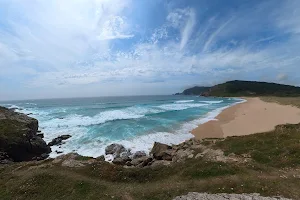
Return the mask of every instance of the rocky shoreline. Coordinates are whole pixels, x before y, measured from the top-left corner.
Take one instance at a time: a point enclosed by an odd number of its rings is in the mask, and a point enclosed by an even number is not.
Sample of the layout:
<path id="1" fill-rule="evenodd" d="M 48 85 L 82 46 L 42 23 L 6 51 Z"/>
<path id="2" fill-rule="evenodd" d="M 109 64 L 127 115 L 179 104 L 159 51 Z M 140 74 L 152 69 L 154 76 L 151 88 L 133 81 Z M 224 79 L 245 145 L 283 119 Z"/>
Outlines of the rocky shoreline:
<path id="1" fill-rule="evenodd" d="M 134 153 L 131 153 L 130 149 L 126 149 L 123 145 L 119 144 L 112 144 L 106 147 L 106 156 L 103 155 L 96 158 L 82 156 L 76 153 L 71 153 L 63 155 L 57 157 L 51 162 L 54 164 L 58 164 L 64 167 L 82 167 L 90 164 L 102 162 L 106 162 L 107 157 L 111 158 L 111 160 L 108 160 L 111 164 L 121 166 L 125 168 L 142 168 L 162 166 L 167 166 L 179 162 L 183 162 L 188 159 L 198 159 L 200 158 L 206 161 L 212 161 L 228 163 L 246 163 L 251 160 L 251 156 L 247 155 L 243 155 L 239 156 L 234 154 L 230 154 L 226 156 L 223 151 L 219 149 L 214 149 L 210 147 L 219 139 L 208 139 L 204 140 L 190 139 L 180 144 L 171 146 L 164 144 L 156 142 L 148 156 L 144 151 L 138 151 Z M 203 142 L 210 143 L 212 145 L 205 145 L 204 146 Z"/>
<path id="2" fill-rule="evenodd" d="M 202 140 L 190 139 L 180 144 L 171 146 L 157 142 L 155 142 L 148 156 L 145 151 L 139 151 L 132 153 L 130 149 L 126 149 L 122 144 L 111 144 L 105 148 L 105 154 L 96 158 L 85 157 L 75 153 L 64 154 L 54 159 L 53 163 L 58 163 L 62 162 L 62 166 L 76 167 L 99 161 L 106 161 L 129 168 L 130 167 L 145 167 L 161 165 L 170 165 L 171 163 L 180 162 L 189 159 L 202 157 L 207 160 L 226 162 L 245 162 L 249 158 L 245 157 L 240 158 L 234 155 L 225 156 L 221 150 L 214 150 L 202 144 Z M 43 139 L 43 134 L 38 131 L 38 122 L 37 120 L 26 115 L 6 108 L 0 107 L 0 121 L 1 125 L 0 130 L 0 142 L 1 146 L 0 151 L 0 164 L 8 164 L 12 162 L 30 161 L 43 160 L 48 158 L 51 151 L 50 147 L 56 145 L 58 146 L 63 144 L 65 140 L 69 139 L 72 135 L 62 135 L 55 138 L 47 144 Z M 56 152 L 59 154 L 64 152 Z M 84 159 L 77 159 L 79 158 L 86 158 Z"/>

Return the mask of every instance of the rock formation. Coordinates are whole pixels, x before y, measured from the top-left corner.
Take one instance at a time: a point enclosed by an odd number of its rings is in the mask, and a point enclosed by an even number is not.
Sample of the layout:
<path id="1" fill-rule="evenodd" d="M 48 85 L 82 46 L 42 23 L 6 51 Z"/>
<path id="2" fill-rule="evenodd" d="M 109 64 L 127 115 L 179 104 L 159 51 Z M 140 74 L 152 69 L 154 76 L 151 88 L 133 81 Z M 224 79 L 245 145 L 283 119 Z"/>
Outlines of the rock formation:
<path id="1" fill-rule="evenodd" d="M 228 194 L 224 193 L 216 194 L 198 193 L 194 192 L 191 192 L 186 195 L 176 197 L 172 200 L 226 200 L 230 199 L 235 200 L 291 200 L 286 198 L 280 197 L 267 197 L 259 196 L 261 195 L 256 193 L 250 194 Z"/>
<path id="2" fill-rule="evenodd" d="M 22 161 L 39 160 L 47 158 L 49 153 L 52 152 L 50 148 L 42 138 L 37 136 L 38 126 L 38 121 L 35 119 L 28 116 L 0 106 L 0 149 L 1 155 L 6 155 L 0 157 L 2 163 L 6 163 L 8 161 L 15 161 L 17 162 Z"/>
<path id="3" fill-rule="evenodd" d="M 70 138 L 72 136 L 70 135 L 63 135 L 59 136 L 53 139 L 52 141 L 48 143 L 48 147 L 49 146 L 59 145 L 62 144 L 63 140 L 66 140 Z"/>

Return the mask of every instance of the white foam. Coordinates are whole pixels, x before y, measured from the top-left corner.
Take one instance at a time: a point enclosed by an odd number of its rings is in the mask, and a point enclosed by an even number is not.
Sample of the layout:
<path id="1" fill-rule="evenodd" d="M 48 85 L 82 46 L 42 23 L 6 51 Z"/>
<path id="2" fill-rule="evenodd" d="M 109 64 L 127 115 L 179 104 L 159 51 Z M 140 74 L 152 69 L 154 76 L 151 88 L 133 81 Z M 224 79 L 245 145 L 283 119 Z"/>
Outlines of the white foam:
<path id="1" fill-rule="evenodd" d="M 195 101 L 193 100 L 178 100 L 180 101 L 175 101 L 175 103 L 187 103 Z"/>
<path id="2" fill-rule="evenodd" d="M 224 100 L 221 100 L 217 101 L 199 101 L 199 102 L 211 104 L 216 104 L 224 102 L 222 101 Z"/>
<path id="3" fill-rule="evenodd" d="M 208 104 L 194 103 L 182 103 L 178 104 L 166 104 L 158 106 L 156 107 L 164 110 L 170 111 L 174 110 L 175 111 L 179 110 L 183 110 L 191 108 L 206 106 Z"/>
<path id="4" fill-rule="evenodd" d="M 139 136 L 133 138 L 128 140 L 124 140 L 112 141 L 106 138 L 100 138 L 97 140 L 89 140 L 89 142 L 85 144 L 79 143 L 75 141 L 82 140 L 82 134 L 86 131 L 82 130 L 75 130 L 73 136 L 68 140 L 66 144 L 62 145 L 60 151 L 62 150 L 65 153 L 73 152 L 75 151 L 80 154 L 86 156 L 97 157 L 105 154 L 105 147 L 112 143 L 118 143 L 123 145 L 127 148 L 131 148 L 132 152 L 140 151 L 144 151 L 148 153 L 151 149 L 154 142 L 159 142 L 171 145 L 172 144 L 178 144 L 184 141 L 194 137 L 190 132 L 192 130 L 196 128 L 200 124 L 202 124 L 212 120 L 216 120 L 215 117 L 221 113 L 225 109 L 236 104 L 242 103 L 246 101 L 241 99 L 235 99 L 240 101 L 232 104 L 212 111 L 208 113 L 203 117 L 183 124 L 180 128 L 172 133 L 170 132 L 158 132 L 150 134 Z M 56 157 L 57 155 L 54 151 L 59 147 L 53 147 L 50 157 Z"/>
<path id="5" fill-rule="evenodd" d="M 202 107 L 208 104 L 194 103 L 181 103 L 179 104 L 164 104 L 159 106 L 149 107 L 135 107 L 135 106 L 119 110 L 111 110 L 102 112 L 94 116 L 86 116 L 75 114 L 69 115 L 63 118 L 54 118 L 41 123 L 41 128 L 45 129 L 50 128 L 66 128 L 82 126 L 88 126 L 106 123 L 107 122 L 117 120 L 136 119 L 144 117 L 148 114 L 160 113 L 169 111 L 184 110 L 189 108 Z"/>
<path id="6" fill-rule="evenodd" d="M 20 109 L 20 107 L 16 105 L 10 104 L 11 105 L 7 108 L 10 109 Z"/>

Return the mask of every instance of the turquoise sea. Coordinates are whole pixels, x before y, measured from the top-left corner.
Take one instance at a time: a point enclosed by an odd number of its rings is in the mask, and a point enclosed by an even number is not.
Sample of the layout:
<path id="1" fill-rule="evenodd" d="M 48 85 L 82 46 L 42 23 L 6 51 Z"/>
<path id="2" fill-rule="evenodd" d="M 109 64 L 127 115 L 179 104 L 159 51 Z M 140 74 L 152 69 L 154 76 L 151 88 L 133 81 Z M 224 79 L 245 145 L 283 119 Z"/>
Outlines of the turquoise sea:
<path id="1" fill-rule="evenodd" d="M 131 148 L 133 152 L 139 150 L 149 151 L 155 141 L 171 144 L 176 144 L 193 137 L 189 132 L 200 124 L 212 119 L 221 112 L 224 108 L 242 101 L 241 99 L 231 98 L 210 98 L 194 96 L 168 96 L 144 96 L 110 97 L 80 98 L 60 99 L 28 100 L 21 101 L 0 102 L 0 105 L 10 108 L 16 108 L 17 111 L 25 113 L 39 120 L 39 126 L 44 135 L 47 142 L 60 135 L 65 134 L 73 135 L 60 148 L 56 146 L 52 148 L 51 158 L 58 155 L 54 152 L 57 150 L 67 153 L 73 151 L 83 155 L 96 157 L 103 154 L 106 146 L 112 143 L 122 143 L 126 148 Z"/>

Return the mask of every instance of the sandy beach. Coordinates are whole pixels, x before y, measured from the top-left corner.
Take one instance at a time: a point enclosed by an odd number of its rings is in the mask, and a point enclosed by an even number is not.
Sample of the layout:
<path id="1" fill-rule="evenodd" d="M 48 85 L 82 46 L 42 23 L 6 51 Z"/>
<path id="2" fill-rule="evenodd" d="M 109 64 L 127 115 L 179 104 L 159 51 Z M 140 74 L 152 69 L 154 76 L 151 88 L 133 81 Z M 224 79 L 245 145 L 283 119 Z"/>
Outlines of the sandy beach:
<path id="1" fill-rule="evenodd" d="M 210 121 L 199 126 L 195 129 L 190 132 L 195 135 L 195 137 L 199 139 L 208 138 L 220 138 L 230 136 L 237 136 L 246 135 L 263 132 L 270 131 L 274 129 L 276 125 L 289 123 L 293 124 L 300 123 L 300 109 L 289 105 L 280 105 L 276 103 L 271 103 L 262 101 L 258 98 L 244 98 L 248 102 L 241 103 L 226 109 L 217 116 L 216 120 Z"/>

